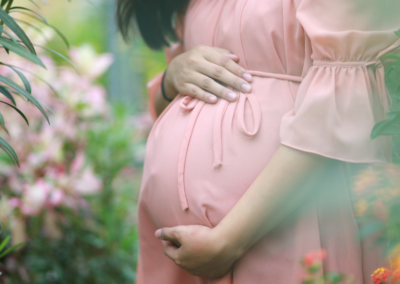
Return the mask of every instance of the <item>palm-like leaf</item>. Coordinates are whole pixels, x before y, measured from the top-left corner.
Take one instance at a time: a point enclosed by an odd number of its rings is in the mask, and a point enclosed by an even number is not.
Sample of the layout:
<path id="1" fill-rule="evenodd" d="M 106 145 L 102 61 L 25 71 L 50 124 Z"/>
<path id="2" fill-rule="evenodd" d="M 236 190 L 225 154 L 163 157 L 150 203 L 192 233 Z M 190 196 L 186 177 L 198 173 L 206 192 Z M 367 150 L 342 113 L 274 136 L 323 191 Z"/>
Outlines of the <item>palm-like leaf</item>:
<path id="1" fill-rule="evenodd" d="M 5 96 L 15 105 L 16 105 L 16 103 L 12 95 L 8 90 L 8 89 L 0 85 L 0 93 L 1 93 Z"/>
<path id="2" fill-rule="evenodd" d="M 29 50 L 32 53 L 36 55 L 36 52 L 32 43 L 26 34 L 22 29 L 11 16 L 8 15 L 7 12 L 2 9 L 0 9 L 0 19 L 4 22 L 5 26 L 6 24 L 14 33 L 25 45 Z"/>
<path id="3" fill-rule="evenodd" d="M 4 47 L 29 60 L 45 68 L 46 68 L 42 61 L 34 54 L 31 53 L 25 48 L 19 44 L 14 43 L 13 41 L 4 37 L 0 37 L 0 44 L 4 46 Z"/>
<path id="4" fill-rule="evenodd" d="M 28 126 L 29 124 L 29 122 L 25 115 L 24 115 L 22 111 L 21 111 L 16 107 L 6 102 L 2 101 L 0 101 L 2 103 L 7 105 L 17 111 L 25 121 L 27 124 Z M 4 124 L 4 119 L 3 122 Z"/>
<path id="5" fill-rule="evenodd" d="M 48 116 L 47 115 L 43 108 L 37 100 L 29 93 L 23 88 L 11 80 L 1 75 L 0 76 L 0 81 L 1 81 L 13 88 L 17 93 L 25 97 L 35 105 L 42 113 L 45 117 L 48 122 L 49 122 Z"/>
<path id="6" fill-rule="evenodd" d="M 0 145 L 9 157 L 19 166 L 19 160 L 17 155 L 14 150 L 7 141 L 0 137 Z"/>
<path id="7" fill-rule="evenodd" d="M 47 26 L 54 30 L 56 32 L 66 45 L 68 49 L 70 47 L 69 43 L 67 39 L 61 31 L 54 26 L 48 23 L 48 22 L 43 16 L 36 12 L 30 9 L 22 7 L 17 6 L 10 9 L 10 12 L 15 11 L 30 17 Z M 34 14 L 31 14 L 20 10 L 24 10 L 30 12 Z"/>

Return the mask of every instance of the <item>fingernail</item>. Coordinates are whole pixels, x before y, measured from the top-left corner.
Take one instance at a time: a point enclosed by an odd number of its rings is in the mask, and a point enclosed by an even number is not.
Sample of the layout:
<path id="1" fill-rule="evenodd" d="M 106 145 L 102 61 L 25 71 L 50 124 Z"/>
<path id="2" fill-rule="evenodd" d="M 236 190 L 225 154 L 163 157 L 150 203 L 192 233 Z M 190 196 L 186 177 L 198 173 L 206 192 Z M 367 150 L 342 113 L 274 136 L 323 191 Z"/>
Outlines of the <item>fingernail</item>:
<path id="1" fill-rule="evenodd" d="M 252 87 L 248 84 L 242 84 L 242 86 L 241 86 L 243 91 L 246 92 L 250 92 L 251 88 Z"/>
<path id="2" fill-rule="evenodd" d="M 216 102 L 217 100 L 218 99 L 214 96 L 210 96 L 209 99 L 210 102 Z"/>
<path id="3" fill-rule="evenodd" d="M 155 233 L 155 237 L 159 239 L 161 238 L 161 229 L 157 230 Z"/>
<path id="4" fill-rule="evenodd" d="M 235 93 L 231 92 L 230 91 L 227 95 L 228 98 L 233 101 L 236 99 L 237 95 Z"/>
<path id="5" fill-rule="evenodd" d="M 243 76 L 244 79 L 248 81 L 251 81 L 252 79 L 252 75 L 248 73 L 244 73 Z"/>

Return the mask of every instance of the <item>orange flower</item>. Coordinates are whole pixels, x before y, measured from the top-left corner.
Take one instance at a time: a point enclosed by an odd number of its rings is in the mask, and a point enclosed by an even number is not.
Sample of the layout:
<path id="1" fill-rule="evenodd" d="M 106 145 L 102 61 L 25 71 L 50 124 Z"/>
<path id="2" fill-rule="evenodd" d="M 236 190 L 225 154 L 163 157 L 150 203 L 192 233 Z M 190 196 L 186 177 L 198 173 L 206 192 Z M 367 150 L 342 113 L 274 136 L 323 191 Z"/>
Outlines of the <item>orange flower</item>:
<path id="1" fill-rule="evenodd" d="M 379 268 L 371 275 L 373 283 L 376 284 L 382 284 L 386 283 L 391 275 L 391 271 L 385 268 Z"/>
<path id="2" fill-rule="evenodd" d="M 393 272 L 392 277 L 392 282 L 395 283 L 400 283 L 400 268 L 398 268 Z"/>
<path id="3" fill-rule="evenodd" d="M 310 267 L 318 263 L 320 263 L 325 259 L 326 255 L 326 251 L 323 249 L 320 250 L 311 252 L 306 254 L 303 259 L 304 264 L 306 267 Z"/>
<path id="4" fill-rule="evenodd" d="M 399 269 L 400 272 L 400 245 L 397 245 L 391 250 L 389 258 L 390 258 L 393 270 L 395 271 L 395 270 Z"/>

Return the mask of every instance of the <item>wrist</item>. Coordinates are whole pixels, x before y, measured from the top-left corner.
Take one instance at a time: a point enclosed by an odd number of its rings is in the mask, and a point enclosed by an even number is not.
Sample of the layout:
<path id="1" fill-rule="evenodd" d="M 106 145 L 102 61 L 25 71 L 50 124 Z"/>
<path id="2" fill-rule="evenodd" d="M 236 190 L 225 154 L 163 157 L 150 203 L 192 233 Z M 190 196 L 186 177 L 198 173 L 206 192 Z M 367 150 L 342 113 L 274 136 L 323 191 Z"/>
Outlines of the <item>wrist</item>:
<path id="1" fill-rule="evenodd" d="M 161 84 L 161 89 L 163 98 L 168 101 L 170 102 L 176 97 L 178 93 L 173 86 L 173 84 L 171 84 L 171 81 L 168 75 L 168 67 L 164 72 Z"/>
<path id="2" fill-rule="evenodd" d="M 220 253 L 235 261 L 245 254 L 248 249 L 245 243 L 238 238 L 238 236 L 232 233 L 230 229 L 229 231 L 220 224 L 212 229 L 213 238 L 216 244 L 218 244 L 218 249 Z"/>

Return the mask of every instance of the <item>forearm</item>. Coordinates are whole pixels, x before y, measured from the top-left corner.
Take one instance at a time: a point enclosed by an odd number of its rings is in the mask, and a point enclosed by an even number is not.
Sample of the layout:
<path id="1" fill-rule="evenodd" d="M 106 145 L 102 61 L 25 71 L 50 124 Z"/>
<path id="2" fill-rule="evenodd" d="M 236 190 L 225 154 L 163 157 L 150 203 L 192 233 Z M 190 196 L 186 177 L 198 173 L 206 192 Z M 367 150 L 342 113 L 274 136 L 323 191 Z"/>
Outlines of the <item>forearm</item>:
<path id="1" fill-rule="evenodd" d="M 238 258 L 286 217 L 302 203 L 307 197 L 318 189 L 313 186 L 317 178 L 327 167 L 332 160 L 317 155 L 296 150 L 285 146 L 281 146 L 269 163 L 238 202 L 218 225 L 215 229 L 216 234 L 220 237 L 221 240 L 225 240 L 227 249 Z"/>

